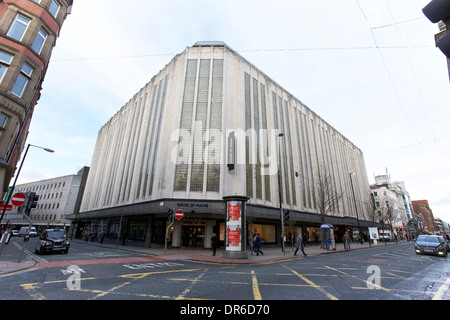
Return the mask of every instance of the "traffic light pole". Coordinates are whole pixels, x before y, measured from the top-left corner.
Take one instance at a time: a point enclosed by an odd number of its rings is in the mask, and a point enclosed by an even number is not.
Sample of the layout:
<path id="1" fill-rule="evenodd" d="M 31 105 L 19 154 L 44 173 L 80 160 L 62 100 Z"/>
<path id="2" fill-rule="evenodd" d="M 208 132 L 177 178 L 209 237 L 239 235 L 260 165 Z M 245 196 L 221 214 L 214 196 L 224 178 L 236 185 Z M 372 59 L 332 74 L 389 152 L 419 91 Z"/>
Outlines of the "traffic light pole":
<path id="1" fill-rule="evenodd" d="M 168 211 L 168 221 L 171 223 L 167 226 L 166 230 L 165 241 L 165 255 L 167 250 L 168 236 L 169 230 L 174 223 L 175 218 L 174 213 L 175 215 L 175 209 L 170 208 Z"/>
<path id="2" fill-rule="evenodd" d="M 0 229 L 1 227 L 1 222 L 3 218 L 6 211 L 6 206 L 10 201 L 14 192 L 14 189 L 19 176 L 25 159 L 27 155 L 30 145 L 29 143 L 24 154 L 20 165 L 11 188 L 11 192 L 8 193 L 6 198 L 5 201 L 6 201 L 5 206 L 2 212 L 2 214 L 0 218 Z M 0 255 L 1 257 L 2 253 L 6 240 L 6 237 L 1 237 L 3 238 L 0 244 Z M 6 228 L 4 232 L 7 232 Z"/>
<path id="3" fill-rule="evenodd" d="M 23 217 L 29 222 L 29 226 L 28 231 L 26 235 L 24 235 L 24 243 L 22 247 L 21 253 L 19 257 L 18 262 L 21 262 L 25 248 L 26 245 L 28 241 L 30 236 L 31 228 L 33 224 L 32 220 L 29 218 L 27 214 L 23 213 L 22 212 Z"/>
<path id="4" fill-rule="evenodd" d="M 281 232 L 281 242 L 283 255 L 285 255 L 285 251 L 284 230 L 284 214 L 282 206 L 282 202 L 281 181 L 281 169 L 280 160 L 281 162 L 280 156 L 280 152 L 278 152 L 278 186 L 280 214 Z M 283 133 L 279 133 L 278 137 L 280 138 L 284 136 L 284 134 Z M 278 151 L 280 151 L 280 142 L 278 146 Z"/>
<path id="5" fill-rule="evenodd" d="M 48 152 L 49 152 L 53 153 L 54 151 L 50 149 L 41 147 L 34 145 L 28 144 L 20 165 L 11 188 L 11 192 L 8 193 L 6 198 L 5 201 L 6 201 L 5 206 L 0 217 L 0 230 L 1 228 L 1 222 L 3 218 L 6 211 L 6 206 L 10 201 L 14 192 L 14 189 L 19 176 L 25 159 L 27 155 L 28 151 L 30 147 L 31 146 L 43 149 Z M 1 257 L 2 253 L 6 240 L 6 237 L 3 237 L 3 239 L 0 244 L 0 255 Z M 28 217 L 26 218 L 30 221 L 31 221 Z"/>

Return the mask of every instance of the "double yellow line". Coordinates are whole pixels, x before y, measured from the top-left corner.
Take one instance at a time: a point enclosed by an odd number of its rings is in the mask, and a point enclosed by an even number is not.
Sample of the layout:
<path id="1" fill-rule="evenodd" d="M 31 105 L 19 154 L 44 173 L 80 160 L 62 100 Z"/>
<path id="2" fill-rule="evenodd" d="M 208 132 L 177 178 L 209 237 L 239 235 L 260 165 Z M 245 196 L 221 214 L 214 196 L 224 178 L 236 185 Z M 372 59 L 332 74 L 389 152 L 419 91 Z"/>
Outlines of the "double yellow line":
<path id="1" fill-rule="evenodd" d="M 27 249 L 25 249 L 24 252 L 28 255 L 35 259 L 38 262 L 43 263 L 48 262 L 47 260 L 40 257 L 34 254 L 30 251 Z M 23 247 L 18 243 L 14 241 L 13 244 L 18 248 L 19 248 L 21 251 Z"/>

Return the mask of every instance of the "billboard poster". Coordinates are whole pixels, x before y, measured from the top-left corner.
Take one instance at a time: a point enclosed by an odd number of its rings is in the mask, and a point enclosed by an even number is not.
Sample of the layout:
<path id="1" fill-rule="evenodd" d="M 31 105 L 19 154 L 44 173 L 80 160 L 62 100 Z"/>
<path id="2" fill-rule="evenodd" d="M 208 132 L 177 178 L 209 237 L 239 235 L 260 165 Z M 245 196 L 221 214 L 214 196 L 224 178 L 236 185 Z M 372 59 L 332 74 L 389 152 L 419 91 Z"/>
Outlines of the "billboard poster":
<path id="1" fill-rule="evenodd" d="M 370 227 L 369 226 L 368 231 L 369 229 L 370 239 L 375 240 L 379 240 L 378 228 L 374 227 Z"/>
<path id="2" fill-rule="evenodd" d="M 241 225 L 242 221 L 241 212 L 241 201 L 232 200 L 227 202 L 227 233 L 226 246 L 226 250 L 231 251 L 241 251 L 242 247 L 241 246 Z"/>

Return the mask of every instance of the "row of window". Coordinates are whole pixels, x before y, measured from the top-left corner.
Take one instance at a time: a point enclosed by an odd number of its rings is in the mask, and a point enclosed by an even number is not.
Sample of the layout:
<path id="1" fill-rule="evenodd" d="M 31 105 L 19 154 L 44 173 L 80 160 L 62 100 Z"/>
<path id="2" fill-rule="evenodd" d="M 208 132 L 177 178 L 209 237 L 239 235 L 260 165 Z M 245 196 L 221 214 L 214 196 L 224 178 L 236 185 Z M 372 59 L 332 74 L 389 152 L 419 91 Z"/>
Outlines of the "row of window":
<path id="1" fill-rule="evenodd" d="M 34 216 L 33 214 L 31 218 L 35 221 L 49 220 L 53 221 L 57 220 L 61 220 L 63 219 L 63 215 L 57 214 L 35 214 Z"/>
<path id="2" fill-rule="evenodd" d="M 31 19 L 21 14 L 17 14 L 14 19 L 6 34 L 7 36 L 20 42 L 22 41 L 31 22 Z M 21 98 L 30 79 L 34 70 L 29 64 L 24 63 L 12 89 L 11 92 L 18 97 Z M 42 28 L 40 28 L 32 44 L 31 49 L 38 54 L 41 54 L 43 48 L 48 37 L 48 33 Z M 0 51 L 0 84 L 5 74 L 13 59 L 13 55 L 3 51 Z M 48 10 L 55 18 L 60 10 L 61 6 L 56 0 L 52 0 L 48 9 Z M 0 120 L 0 127 L 4 127 L 7 118 L 3 117 Z M 35 2 L 40 4 L 43 0 L 32 0 Z"/>
<path id="3" fill-rule="evenodd" d="M 56 18 L 61 7 L 61 5 L 56 0 L 52 0 L 48 9 L 48 10 L 52 16 Z M 42 2 L 42 0 L 31 0 L 39 4 L 43 3 Z"/>
<path id="4" fill-rule="evenodd" d="M 22 40 L 31 21 L 32 20 L 20 14 L 17 14 L 6 35 L 18 41 L 22 41 Z M 41 28 L 38 33 L 31 47 L 36 53 L 40 54 L 48 36 L 47 32 Z"/>
<path id="5" fill-rule="evenodd" d="M 52 210 L 59 209 L 60 205 L 60 203 L 55 203 L 51 204 L 38 204 L 36 208 L 36 210 Z"/>
<path id="6" fill-rule="evenodd" d="M 26 63 L 24 63 L 11 91 L 12 93 L 21 98 L 30 79 L 33 72 L 33 68 Z M 14 56 L 6 52 L 0 50 L 0 83 L 1 83 L 7 70 L 11 63 Z M 3 121 L 3 125 L 7 125 L 6 124 L 7 119 L 0 118 L 0 125 Z"/>
<path id="7" fill-rule="evenodd" d="M 59 182 L 57 182 L 43 185 L 36 185 L 28 187 L 27 187 L 23 190 L 20 191 L 25 192 L 29 191 L 34 192 L 42 190 L 46 190 L 56 188 L 64 188 L 66 183 L 65 181 L 57 183 Z"/>

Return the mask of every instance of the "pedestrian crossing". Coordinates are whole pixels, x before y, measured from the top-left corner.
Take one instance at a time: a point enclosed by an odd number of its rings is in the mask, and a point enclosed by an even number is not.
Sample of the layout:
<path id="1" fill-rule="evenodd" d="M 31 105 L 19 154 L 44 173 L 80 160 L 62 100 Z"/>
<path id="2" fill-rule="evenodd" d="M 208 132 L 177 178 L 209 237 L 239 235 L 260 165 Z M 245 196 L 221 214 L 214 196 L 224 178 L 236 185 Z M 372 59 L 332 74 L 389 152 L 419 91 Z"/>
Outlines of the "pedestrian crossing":
<path id="1" fill-rule="evenodd" d="M 414 252 L 414 248 L 412 247 L 408 247 L 406 248 L 399 249 L 389 252 L 384 252 L 375 254 L 372 256 L 381 259 L 408 259 L 416 261 L 432 260 L 432 256 L 418 255 Z"/>

